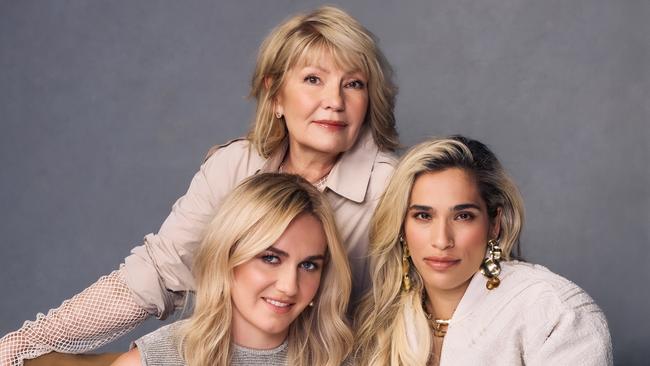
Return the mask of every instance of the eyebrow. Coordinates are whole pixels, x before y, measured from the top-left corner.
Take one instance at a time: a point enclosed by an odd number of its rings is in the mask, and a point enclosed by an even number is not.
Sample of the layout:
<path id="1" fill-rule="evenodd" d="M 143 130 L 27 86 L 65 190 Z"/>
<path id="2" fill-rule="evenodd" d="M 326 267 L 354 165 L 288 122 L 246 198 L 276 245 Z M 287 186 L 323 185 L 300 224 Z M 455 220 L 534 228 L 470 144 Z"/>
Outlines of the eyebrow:
<path id="1" fill-rule="evenodd" d="M 309 256 L 304 259 L 305 260 L 313 261 L 320 260 L 325 261 L 325 256 L 323 255 L 315 255 L 313 256 Z"/>
<path id="2" fill-rule="evenodd" d="M 454 211 L 458 211 L 468 209 L 472 209 L 472 208 L 480 211 L 481 209 L 482 208 L 478 205 L 473 203 L 463 203 L 465 204 L 461 204 L 454 206 L 452 210 Z"/>
<path id="3" fill-rule="evenodd" d="M 288 253 L 272 246 L 268 248 L 266 249 L 282 257 L 289 257 Z M 325 255 L 313 255 L 305 258 L 302 260 L 308 260 L 312 261 L 319 260 L 325 260 Z"/>
<path id="4" fill-rule="evenodd" d="M 457 205 L 456 205 L 451 208 L 450 207 L 450 211 L 459 211 L 467 209 L 475 209 L 480 211 L 481 207 L 478 205 L 474 203 L 465 203 Z M 431 211 L 433 210 L 432 207 L 424 205 L 419 205 L 416 204 L 409 206 L 408 210 Z"/>
<path id="5" fill-rule="evenodd" d="M 316 65 L 309 64 L 305 64 L 302 68 L 314 68 L 319 70 L 322 72 L 329 74 L 330 72 L 331 71 L 320 66 Z M 360 69 L 356 68 L 348 70 L 343 70 L 345 76 L 348 76 L 353 75 L 358 73 L 362 75 L 363 75 L 363 73 Z"/>

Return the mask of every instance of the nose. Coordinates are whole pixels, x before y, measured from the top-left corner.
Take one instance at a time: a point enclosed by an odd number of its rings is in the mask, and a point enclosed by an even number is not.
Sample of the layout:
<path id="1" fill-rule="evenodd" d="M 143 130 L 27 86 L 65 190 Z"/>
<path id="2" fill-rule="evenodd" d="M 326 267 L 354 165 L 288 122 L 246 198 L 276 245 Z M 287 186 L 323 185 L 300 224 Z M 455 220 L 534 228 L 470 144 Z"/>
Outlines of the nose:
<path id="1" fill-rule="evenodd" d="M 345 109 L 345 105 L 341 87 L 336 83 L 331 83 L 324 89 L 323 104 L 324 109 L 329 109 L 335 111 L 342 111 Z"/>
<path id="2" fill-rule="evenodd" d="M 277 290 L 288 296 L 293 296 L 297 294 L 298 290 L 298 273 L 297 269 L 288 267 L 284 268 L 279 271 L 276 281 L 275 286 Z"/>
<path id="3" fill-rule="evenodd" d="M 436 224 L 432 225 L 431 240 L 431 245 L 435 248 L 442 250 L 450 248 L 454 246 L 453 232 L 449 224 L 446 220 L 439 220 Z"/>

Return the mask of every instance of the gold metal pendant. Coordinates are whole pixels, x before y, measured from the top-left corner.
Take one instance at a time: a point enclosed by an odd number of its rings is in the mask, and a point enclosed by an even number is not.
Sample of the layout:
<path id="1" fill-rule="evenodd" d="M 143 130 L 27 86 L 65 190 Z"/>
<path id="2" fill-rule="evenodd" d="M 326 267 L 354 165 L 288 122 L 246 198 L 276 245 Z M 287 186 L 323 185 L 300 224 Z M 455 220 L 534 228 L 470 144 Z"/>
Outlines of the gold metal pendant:
<path id="1" fill-rule="evenodd" d="M 431 324 L 433 328 L 433 335 L 436 337 L 443 337 L 445 336 L 447 332 L 447 328 L 449 324 L 449 320 L 437 319 L 433 320 Z"/>
<path id="2" fill-rule="evenodd" d="M 498 287 L 500 284 L 500 279 L 497 277 L 491 277 L 493 278 L 489 278 L 486 283 L 486 288 L 489 290 L 491 290 Z"/>

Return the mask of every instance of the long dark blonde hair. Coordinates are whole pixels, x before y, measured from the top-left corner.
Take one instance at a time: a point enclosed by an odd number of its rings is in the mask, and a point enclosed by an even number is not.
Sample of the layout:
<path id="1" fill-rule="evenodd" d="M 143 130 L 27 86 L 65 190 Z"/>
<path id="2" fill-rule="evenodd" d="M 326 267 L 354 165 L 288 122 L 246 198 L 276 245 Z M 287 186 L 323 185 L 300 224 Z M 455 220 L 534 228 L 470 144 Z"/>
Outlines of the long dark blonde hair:
<path id="1" fill-rule="evenodd" d="M 229 365 L 232 349 L 232 334 L 231 325 L 232 315 L 231 288 L 233 281 L 233 269 L 254 257 L 278 240 L 293 219 L 304 213 L 311 214 L 321 222 L 326 236 L 327 244 L 326 261 L 313 307 L 306 308 L 290 326 L 288 336 L 288 364 L 305 366 L 320 365 L 338 366 L 350 351 L 353 336 L 344 318 L 351 289 L 351 276 L 346 254 L 340 243 L 331 208 L 322 194 L 300 176 L 272 173 L 263 173 L 248 178 L 230 193 L 209 225 L 205 237 L 197 254 L 193 269 L 197 283 L 195 307 L 192 315 L 181 331 L 181 353 L 189 366 Z"/>

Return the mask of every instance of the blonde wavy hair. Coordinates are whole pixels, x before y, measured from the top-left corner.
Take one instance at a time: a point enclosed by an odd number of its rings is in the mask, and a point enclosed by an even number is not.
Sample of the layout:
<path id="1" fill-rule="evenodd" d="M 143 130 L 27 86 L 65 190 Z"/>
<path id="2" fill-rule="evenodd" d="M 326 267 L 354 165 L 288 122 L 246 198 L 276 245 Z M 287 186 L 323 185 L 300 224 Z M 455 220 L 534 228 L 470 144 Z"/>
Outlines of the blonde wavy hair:
<path id="1" fill-rule="evenodd" d="M 394 106 L 397 89 L 392 80 L 393 71 L 378 46 L 374 35 L 364 28 L 358 21 L 342 10 L 332 6 L 323 6 L 307 14 L 298 14 L 285 21 L 272 31 L 263 42 L 260 48 L 254 73 L 252 78 L 250 96 L 257 100 L 257 107 L 253 124 L 248 134 L 248 138 L 261 156 L 268 157 L 281 145 L 288 135 L 284 118 L 278 119 L 274 116 L 274 104 L 283 84 L 286 73 L 296 65 L 309 64 L 326 52 L 332 55 L 338 67 L 352 67 L 361 71 L 368 79 L 369 104 L 364 124 L 372 130 L 374 140 L 381 150 L 391 151 L 398 147 L 398 135 L 395 127 Z"/>
<path id="2" fill-rule="evenodd" d="M 402 292 L 402 247 L 399 242 L 414 182 L 420 174 L 453 168 L 459 168 L 474 176 L 491 220 L 500 220 L 499 242 L 506 260 L 511 260 L 514 249 L 518 246 L 524 218 L 523 200 L 516 186 L 495 156 L 483 143 L 460 136 L 434 139 L 416 145 L 405 154 L 398 165 L 374 213 L 370 228 L 370 263 L 372 288 L 364 297 L 356 315 L 356 343 L 354 354 L 359 365 L 427 365 L 431 352 L 431 332 L 422 305 L 424 285 L 412 262 L 409 270 L 413 288 L 408 292 Z M 413 327 L 415 334 L 407 334 L 407 325 Z"/>
<path id="3" fill-rule="evenodd" d="M 306 308 L 290 326 L 288 336 L 288 364 L 307 366 L 318 365 L 339 366 L 351 349 L 352 334 L 345 317 L 351 286 L 351 277 L 347 256 L 340 242 L 332 211 L 324 196 L 300 176 L 272 173 L 262 173 L 246 179 L 229 195 L 208 227 L 205 237 L 197 253 L 193 269 L 197 283 L 194 312 L 181 330 L 181 353 L 189 366 L 229 365 L 233 347 L 231 324 L 233 311 L 231 299 L 231 288 L 233 281 L 233 269 L 253 258 L 277 241 L 293 219 L 304 213 L 314 215 L 322 224 L 327 240 L 326 261 L 313 307 Z"/>

